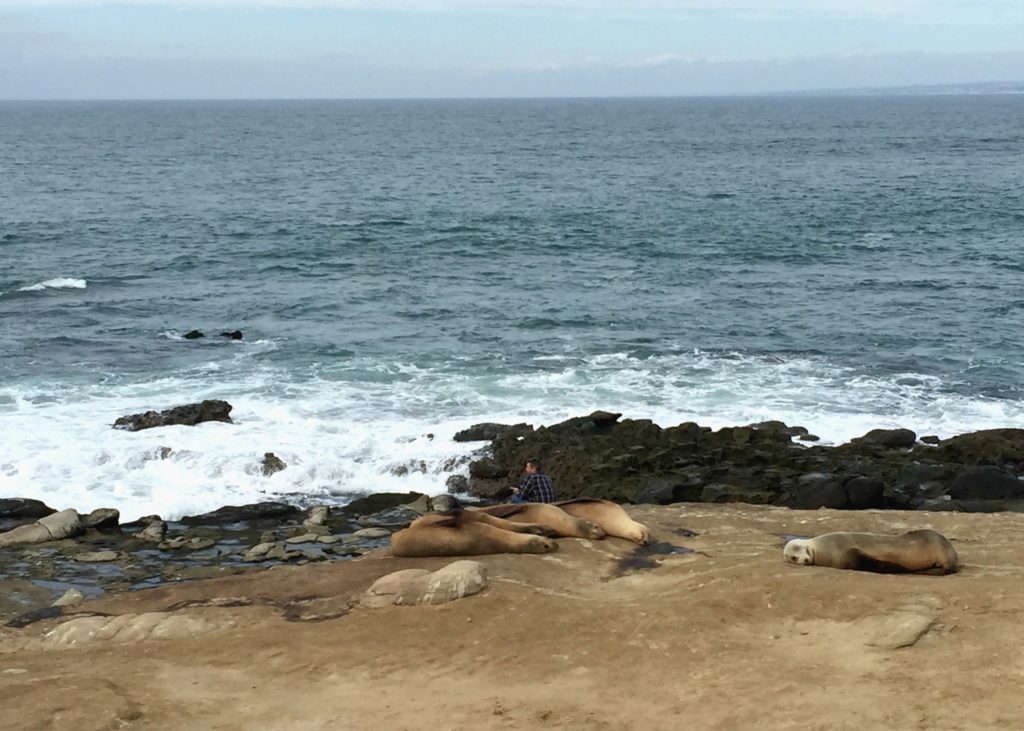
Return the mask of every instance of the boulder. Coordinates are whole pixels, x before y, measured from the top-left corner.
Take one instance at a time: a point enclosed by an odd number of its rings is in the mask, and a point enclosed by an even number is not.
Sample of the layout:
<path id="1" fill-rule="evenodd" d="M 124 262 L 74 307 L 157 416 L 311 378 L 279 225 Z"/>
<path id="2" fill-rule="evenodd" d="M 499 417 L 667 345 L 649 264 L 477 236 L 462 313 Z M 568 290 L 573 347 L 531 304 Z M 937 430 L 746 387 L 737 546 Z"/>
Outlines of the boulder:
<path id="1" fill-rule="evenodd" d="M 287 468 L 287 465 L 272 452 L 266 452 L 261 463 L 261 467 L 263 476 L 270 476 Z"/>
<path id="2" fill-rule="evenodd" d="M 994 466 L 982 466 L 969 467 L 959 474 L 954 480 L 950 489 L 950 494 L 954 500 L 999 500 L 1024 498 L 1024 481 L 1018 480 L 1016 476 Z"/>
<path id="3" fill-rule="evenodd" d="M 120 515 L 118 509 L 108 508 L 102 508 L 91 511 L 88 515 L 82 517 L 82 524 L 87 529 L 106 529 L 118 526 Z"/>
<path id="4" fill-rule="evenodd" d="M 526 432 L 534 430 L 532 426 L 524 423 L 513 425 L 507 425 L 487 422 L 473 425 L 456 433 L 452 439 L 457 442 L 486 441 L 491 441 L 510 432 Z"/>
<path id="5" fill-rule="evenodd" d="M 0 520 L 7 520 L 38 519 L 57 512 L 39 500 L 24 498 L 0 498 Z"/>
<path id="6" fill-rule="evenodd" d="M 342 508 L 342 512 L 352 515 L 368 515 L 411 503 L 418 499 L 423 494 L 418 492 L 408 492 L 406 493 L 374 493 L 354 500 Z"/>
<path id="7" fill-rule="evenodd" d="M 197 339 L 205 337 L 204 333 L 200 331 L 196 330 L 192 330 L 184 334 L 184 339 Z"/>
<path id="8" fill-rule="evenodd" d="M 441 604 L 475 594 L 485 588 L 488 582 L 486 571 L 480 562 L 460 559 L 434 572 L 421 569 L 407 569 L 383 576 L 371 586 L 364 597 L 363 603 L 368 606 Z"/>
<path id="9" fill-rule="evenodd" d="M 899 428 L 901 429 L 873 429 L 861 437 L 851 440 L 851 442 L 869 446 L 896 449 L 913 447 L 916 442 L 916 434 L 912 430 Z"/>
<path id="10" fill-rule="evenodd" d="M 488 457 L 470 462 L 469 468 L 470 476 L 474 478 L 489 480 L 495 480 L 504 478 L 509 479 L 509 470 L 505 467 L 499 464 L 493 459 Z"/>
<path id="11" fill-rule="evenodd" d="M 210 421 L 217 421 L 231 423 L 229 414 L 233 407 L 224 400 L 205 400 L 197 404 L 191 404 L 175 407 L 161 412 L 149 411 L 144 413 L 120 417 L 114 423 L 114 428 L 130 431 L 134 431 L 170 425 L 186 425 L 191 426 Z"/>
<path id="12" fill-rule="evenodd" d="M 234 331 L 224 332 L 220 332 L 220 336 L 229 338 L 233 340 L 239 340 L 243 339 L 243 334 L 239 329 Z"/>
<path id="13" fill-rule="evenodd" d="M 222 525 L 234 523 L 280 522 L 286 520 L 295 520 L 303 513 L 299 508 L 280 502 L 267 501 L 259 503 L 237 506 L 225 506 L 214 511 L 195 516 L 182 517 L 181 522 L 189 526 L 204 525 Z"/>
<path id="14" fill-rule="evenodd" d="M 18 527 L 0 534 L 0 547 L 24 544 L 31 544 L 77 536 L 85 531 L 77 512 L 71 508 L 41 518 L 34 523 Z"/>

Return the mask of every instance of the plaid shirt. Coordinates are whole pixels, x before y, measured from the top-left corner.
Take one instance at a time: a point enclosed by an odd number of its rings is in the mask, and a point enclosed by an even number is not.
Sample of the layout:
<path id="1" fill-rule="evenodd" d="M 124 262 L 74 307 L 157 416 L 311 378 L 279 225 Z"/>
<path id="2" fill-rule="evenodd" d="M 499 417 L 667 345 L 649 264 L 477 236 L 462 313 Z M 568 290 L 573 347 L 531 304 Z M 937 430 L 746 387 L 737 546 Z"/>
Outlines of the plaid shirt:
<path id="1" fill-rule="evenodd" d="M 547 475 L 541 472 L 538 472 L 528 476 L 526 480 L 520 484 L 517 496 L 524 501 L 531 502 L 550 503 L 555 502 L 556 498 L 553 483 Z"/>

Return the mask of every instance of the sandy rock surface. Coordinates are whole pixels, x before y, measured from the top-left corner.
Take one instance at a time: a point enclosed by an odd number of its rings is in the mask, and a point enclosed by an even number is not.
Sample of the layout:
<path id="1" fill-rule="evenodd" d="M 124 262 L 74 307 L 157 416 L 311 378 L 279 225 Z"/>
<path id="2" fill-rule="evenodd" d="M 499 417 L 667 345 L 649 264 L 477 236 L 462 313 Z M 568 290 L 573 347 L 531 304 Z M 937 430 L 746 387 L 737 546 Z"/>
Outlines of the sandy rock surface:
<path id="1" fill-rule="evenodd" d="M 444 605 L 364 607 L 359 601 L 378 578 L 402 569 L 438 570 L 452 559 L 398 559 L 381 550 L 356 561 L 278 568 L 111 597 L 67 608 L 65 616 L 0 631 L 0 728 L 6 729 L 414 729 L 830 729 L 1024 729 L 1024 701 L 1018 687 L 1024 672 L 1024 514 L 805 511 L 738 505 L 681 504 L 629 509 L 661 543 L 648 551 L 616 538 L 598 542 L 564 539 L 555 554 L 479 556 L 490 583 L 477 594 Z M 950 538 L 961 557 L 961 573 L 945 577 L 880 575 L 783 564 L 780 550 L 786 536 L 808 536 L 836 530 L 899 532 L 932 527 Z"/>

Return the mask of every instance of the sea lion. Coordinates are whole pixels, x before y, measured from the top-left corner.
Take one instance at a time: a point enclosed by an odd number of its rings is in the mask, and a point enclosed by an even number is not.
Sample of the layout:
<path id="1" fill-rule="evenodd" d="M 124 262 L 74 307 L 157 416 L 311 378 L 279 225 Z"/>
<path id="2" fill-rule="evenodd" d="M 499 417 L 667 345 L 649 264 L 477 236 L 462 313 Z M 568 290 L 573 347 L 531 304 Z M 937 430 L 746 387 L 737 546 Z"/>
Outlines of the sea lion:
<path id="1" fill-rule="evenodd" d="M 523 523 L 546 526 L 554 537 L 569 537 L 599 540 L 605 537 L 605 531 L 588 519 L 571 515 L 555 505 L 542 503 L 520 503 L 516 504 L 506 504 L 475 509 L 471 513 L 481 513 L 496 517 L 515 523 Z"/>
<path id="2" fill-rule="evenodd" d="M 901 535 L 890 535 L 867 533 L 834 532 L 807 539 L 793 539 L 786 544 L 783 552 L 784 560 L 789 563 L 885 573 L 918 573 L 941 574 L 955 573 L 958 569 L 958 556 L 953 546 L 943 535 L 931 530 L 914 530 Z"/>
<path id="3" fill-rule="evenodd" d="M 650 532 L 645 525 L 633 520 L 620 505 L 608 500 L 589 498 L 579 498 L 554 504 L 572 516 L 588 520 L 600 527 L 609 536 L 623 538 L 637 543 L 641 545 L 647 545 L 650 541 Z"/>
<path id="4" fill-rule="evenodd" d="M 526 524 L 517 524 L 484 514 L 470 515 L 474 512 L 458 509 L 450 512 L 426 515 L 417 519 L 407 528 L 394 533 L 391 537 L 391 546 L 394 556 L 409 557 L 477 555 L 495 553 L 546 553 L 558 550 L 558 544 L 548 537 L 532 534 L 539 527 Z M 505 528 L 500 524 L 506 524 L 512 528 Z"/>

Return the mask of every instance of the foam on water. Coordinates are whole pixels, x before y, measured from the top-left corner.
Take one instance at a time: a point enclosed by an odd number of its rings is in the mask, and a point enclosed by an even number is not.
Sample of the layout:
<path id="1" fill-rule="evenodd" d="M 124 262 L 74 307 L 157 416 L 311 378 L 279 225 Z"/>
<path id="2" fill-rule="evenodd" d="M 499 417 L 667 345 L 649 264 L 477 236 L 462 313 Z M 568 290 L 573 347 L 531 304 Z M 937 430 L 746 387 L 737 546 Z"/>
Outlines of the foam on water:
<path id="1" fill-rule="evenodd" d="M 40 291 L 50 289 L 87 289 L 87 281 L 84 279 L 70 278 L 55 278 L 17 289 L 22 292 Z"/>
<path id="2" fill-rule="evenodd" d="M 1024 407 L 1019 402 L 963 396 L 946 389 L 939 379 L 911 374 L 874 379 L 811 357 L 776 358 L 696 351 L 639 358 L 628 354 L 538 360 L 539 372 L 508 375 L 357 361 L 303 369 L 249 368 L 245 357 L 146 382 L 74 388 L 65 383 L 0 390 L 0 439 L 5 446 L 0 463 L 0 495 L 35 497 L 57 507 L 118 507 L 127 519 L 156 512 L 167 518 L 286 495 L 314 501 L 344 502 L 357 494 L 374 491 L 443 492 L 448 475 L 466 470 L 466 457 L 480 444 L 459 444 L 450 439 L 456 431 L 479 421 L 551 423 L 600 408 L 623 412 L 625 418 L 650 418 L 664 427 L 691 420 L 714 428 L 774 419 L 804 426 L 827 442 L 840 443 L 874 428 L 900 426 L 943 437 L 983 428 L 1024 427 Z M 223 398 L 234 404 L 234 424 L 209 423 L 195 427 L 168 427 L 132 433 L 109 428 L 118 416 L 206 399 Z M 287 469 L 268 478 L 261 475 L 260 460 L 270 450 L 289 464 Z M 169 458 L 159 458 L 162 447 L 172 448 Z"/>

